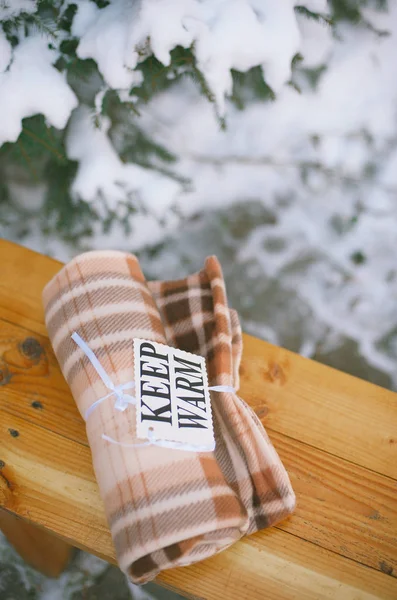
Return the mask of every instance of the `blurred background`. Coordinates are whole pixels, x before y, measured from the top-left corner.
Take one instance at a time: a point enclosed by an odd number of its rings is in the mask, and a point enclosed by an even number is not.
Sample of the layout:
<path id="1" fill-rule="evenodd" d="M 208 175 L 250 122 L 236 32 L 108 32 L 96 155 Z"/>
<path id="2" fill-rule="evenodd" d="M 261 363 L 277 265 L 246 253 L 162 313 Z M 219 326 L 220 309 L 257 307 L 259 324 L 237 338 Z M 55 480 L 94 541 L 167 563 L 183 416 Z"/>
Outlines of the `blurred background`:
<path id="1" fill-rule="evenodd" d="M 121 249 L 136 253 L 148 278 L 178 278 L 201 267 L 206 256 L 215 253 L 222 263 L 231 305 L 239 311 L 244 331 L 387 388 L 397 388 L 397 267 L 394 253 L 397 245 L 397 0 L 308 0 L 304 2 L 265 0 L 80 0 L 70 1 L 0 0 L 0 235 L 64 261 L 82 251 L 97 248 Z M 119 572 L 99 560 L 80 553 L 59 582 L 50 581 L 28 569 L 1 538 L 0 543 L 0 597 L 7 599 L 76 599 L 176 598 L 155 586 L 130 591 Z"/>

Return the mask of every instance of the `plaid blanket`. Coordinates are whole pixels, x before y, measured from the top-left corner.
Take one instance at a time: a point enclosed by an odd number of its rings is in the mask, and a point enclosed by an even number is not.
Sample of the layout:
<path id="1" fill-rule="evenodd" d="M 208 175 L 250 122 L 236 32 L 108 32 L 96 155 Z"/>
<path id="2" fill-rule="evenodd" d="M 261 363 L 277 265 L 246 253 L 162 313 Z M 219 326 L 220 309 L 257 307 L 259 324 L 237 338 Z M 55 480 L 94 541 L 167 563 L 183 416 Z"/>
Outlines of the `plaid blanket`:
<path id="1" fill-rule="evenodd" d="M 154 578 L 161 570 L 202 560 L 224 549 L 243 536 L 274 524 L 292 512 L 296 501 L 288 476 L 261 423 L 252 410 L 235 393 L 211 392 L 213 419 L 216 447 L 213 452 L 200 453 L 154 447 L 132 447 L 127 444 L 136 439 L 134 406 L 123 412 L 114 409 L 114 397 L 101 402 L 87 419 L 87 431 L 95 472 L 120 566 L 134 583 L 144 583 Z M 47 329 L 56 355 L 82 416 L 94 402 L 109 392 L 87 357 L 70 337 L 75 331 L 87 342 L 114 383 L 118 385 L 131 381 L 134 371 L 133 338 L 141 338 L 167 344 L 206 357 L 209 386 L 218 385 L 239 386 L 239 367 L 242 350 L 242 336 L 237 313 L 228 307 L 222 271 L 216 257 L 209 257 L 201 271 L 178 281 L 146 281 L 135 256 L 117 251 L 97 251 L 84 254 L 71 261 L 49 282 L 43 293 Z M 113 445 L 101 437 L 104 433 L 121 443 Z"/>

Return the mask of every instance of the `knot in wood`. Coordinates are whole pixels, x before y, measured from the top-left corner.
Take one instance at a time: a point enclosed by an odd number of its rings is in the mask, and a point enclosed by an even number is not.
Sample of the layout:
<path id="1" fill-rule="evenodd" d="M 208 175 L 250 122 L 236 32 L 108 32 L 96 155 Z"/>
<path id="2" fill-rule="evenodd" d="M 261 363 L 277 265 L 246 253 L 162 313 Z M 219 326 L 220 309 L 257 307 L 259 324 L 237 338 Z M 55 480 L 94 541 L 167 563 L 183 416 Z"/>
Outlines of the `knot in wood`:
<path id="1" fill-rule="evenodd" d="M 44 349 L 38 340 L 32 337 L 27 337 L 20 345 L 20 350 L 22 354 L 34 361 L 38 361 L 43 353 Z"/>

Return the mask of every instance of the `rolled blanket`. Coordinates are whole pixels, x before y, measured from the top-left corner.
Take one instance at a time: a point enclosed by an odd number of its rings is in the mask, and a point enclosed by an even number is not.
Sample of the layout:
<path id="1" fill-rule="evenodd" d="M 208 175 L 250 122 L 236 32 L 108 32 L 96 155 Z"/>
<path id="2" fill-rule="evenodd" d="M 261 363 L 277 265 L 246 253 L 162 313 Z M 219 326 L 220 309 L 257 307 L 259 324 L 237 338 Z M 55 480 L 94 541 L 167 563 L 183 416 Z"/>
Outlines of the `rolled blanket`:
<path id="1" fill-rule="evenodd" d="M 242 336 L 237 313 L 228 308 L 222 271 L 216 257 L 209 257 L 201 271 L 178 281 L 146 281 L 135 256 L 117 251 L 97 251 L 83 254 L 70 262 L 49 282 L 43 293 L 47 329 L 57 358 L 86 424 L 94 468 L 120 567 L 134 583 L 147 583 L 162 570 L 202 560 L 224 549 L 243 536 L 277 523 L 294 510 L 295 497 L 287 474 L 262 425 L 252 410 L 233 392 L 211 392 L 212 416 L 216 446 L 213 452 L 196 452 L 137 444 L 135 407 L 130 404 L 125 411 L 115 410 L 115 397 L 98 373 L 89 357 L 71 338 L 75 331 L 91 350 L 114 385 L 129 384 L 134 378 L 133 338 L 139 338 L 168 345 L 205 357 L 210 386 L 232 386 L 237 392 L 239 385 L 239 368 L 242 350 Z"/>

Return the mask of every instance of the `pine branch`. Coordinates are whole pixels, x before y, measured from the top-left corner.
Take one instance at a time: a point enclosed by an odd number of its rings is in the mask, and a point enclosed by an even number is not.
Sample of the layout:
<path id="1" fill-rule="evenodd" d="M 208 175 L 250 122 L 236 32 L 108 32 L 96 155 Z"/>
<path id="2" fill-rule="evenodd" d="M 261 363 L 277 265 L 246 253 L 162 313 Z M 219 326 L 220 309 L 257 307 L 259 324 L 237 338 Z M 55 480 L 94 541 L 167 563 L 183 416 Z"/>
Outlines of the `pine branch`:
<path id="1" fill-rule="evenodd" d="M 67 162 L 66 153 L 63 144 L 63 135 L 51 127 L 47 127 L 43 115 L 35 115 L 37 116 L 24 119 L 22 125 L 22 130 L 16 143 L 6 143 L 0 149 L 0 163 L 6 165 L 11 165 L 15 164 L 20 165 L 27 169 L 29 174 L 35 181 L 41 179 L 44 173 L 45 166 L 49 161 L 53 161 L 63 163 Z"/>
<path id="2" fill-rule="evenodd" d="M 23 133 L 30 136 L 31 137 L 40 144 L 42 145 L 51 152 L 55 154 L 57 158 L 63 161 L 67 160 L 66 156 L 65 155 L 60 153 L 56 148 L 49 144 L 43 139 L 37 135 L 32 131 L 25 126 L 23 129 Z"/>
<path id="3" fill-rule="evenodd" d="M 246 72 L 241 72 L 236 70 L 232 70 L 233 84 L 233 90 L 231 100 L 236 106 L 238 109 L 243 110 L 248 102 L 253 100 L 274 101 L 276 97 L 273 91 L 264 79 L 263 73 L 261 67 L 257 66 Z"/>
<path id="4" fill-rule="evenodd" d="M 46 180 L 48 184 L 48 188 L 43 209 L 43 215 L 47 229 L 44 233 L 49 233 L 54 230 L 63 237 L 66 241 L 73 242 L 84 236 L 92 234 L 94 222 L 98 221 L 99 217 L 92 205 L 81 200 L 72 198 L 70 192 L 71 186 L 76 174 L 78 164 L 73 161 L 62 164 L 51 162 L 46 166 Z"/>
<path id="5" fill-rule="evenodd" d="M 137 98 L 137 102 L 121 103 L 116 92 L 111 90 L 105 95 L 100 114 L 94 112 L 95 86 L 102 90 L 103 80 L 94 61 L 78 59 L 76 52 L 79 40 L 70 34 L 77 7 L 73 2 L 65 7 L 64 0 L 38 0 L 36 13 L 21 13 L 1 23 L 7 38 L 14 47 L 25 37 L 36 31 L 48 38 L 51 44 L 61 54 L 54 67 L 67 74 L 69 84 L 79 98 L 93 106 L 93 119 L 99 119 L 101 114 L 108 116 L 112 123 L 110 137 L 118 130 L 119 154 L 123 162 L 131 162 L 173 178 L 186 186 L 189 182 L 171 170 L 177 157 L 164 146 L 151 139 L 139 126 L 139 109 L 157 94 L 169 88 L 184 77 L 191 78 L 210 102 L 214 102 L 214 97 L 196 63 L 194 43 L 189 49 L 177 47 L 172 50 L 170 66 L 165 66 L 152 55 L 149 38 L 140 50 L 142 59 L 137 69 L 144 75 L 142 84 L 131 89 L 130 93 Z M 23 165 L 30 179 L 47 182 L 48 190 L 43 211 L 44 229 L 55 230 L 65 239 L 75 241 L 79 235 L 89 235 L 93 230 L 93 223 L 98 222 L 104 214 L 104 228 L 111 228 L 116 220 L 121 221 L 126 229 L 130 227 L 130 217 L 137 211 L 146 212 L 137 195 L 131 195 L 115 209 L 108 206 L 104 198 L 102 202 L 105 212 L 101 214 L 89 204 L 71 197 L 70 188 L 76 173 L 77 164 L 68 160 L 64 146 L 64 134 L 46 125 L 43 117 L 36 116 L 23 121 L 23 130 L 16 143 L 3 145 L 0 149 L 0 161 L 4 167 Z M 387 6 L 386 0 L 329 0 L 330 15 L 314 12 L 301 5 L 295 8 L 297 14 L 327 26 L 336 26 L 339 21 L 347 21 L 370 29 L 379 35 L 387 35 L 385 31 L 378 31 L 364 16 L 364 8 L 370 6 L 383 11 Z M 275 95 L 264 79 L 262 69 L 258 66 L 245 73 L 232 70 L 233 84 L 232 101 L 242 110 L 251 100 L 273 101 Z M 191 159 L 217 166 L 225 164 L 265 164 L 279 168 L 298 168 L 303 173 L 315 170 L 353 185 L 360 185 L 360 180 L 341 175 L 315 161 L 292 163 L 278 163 L 266 157 L 232 157 L 216 158 L 191 155 Z M 315 88 L 326 67 L 315 69 L 299 69 Z M 0 203 L 9 202 L 6 188 L 0 181 Z M 100 10 L 109 5 L 108 0 L 93 0 Z M 292 68 L 297 67 L 302 58 L 298 53 L 292 61 Z M 87 101 L 87 87 L 81 84 L 94 81 Z M 299 91 L 295 81 L 288 82 Z M 220 126 L 225 128 L 225 121 L 220 119 Z M 395 189 L 389 188 L 388 193 L 396 193 Z"/>
<path id="6" fill-rule="evenodd" d="M 190 77 L 199 85 L 202 92 L 212 103 L 214 101 L 214 97 L 207 85 L 204 77 L 197 67 L 194 54 L 194 44 L 192 48 L 186 49 L 180 46 L 178 46 L 171 51 L 171 61 L 169 66 L 165 66 L 152 55 L 151 55 L 139 64 L 138 70 L 143 74 L 143 83 L 139 86 L 134 86 L 130 92 L 139 98 L 141 102 L 148 102 L 155 94 L 167 89 L 183 77 Z"/>
<path id="7" fill-rule="evenodd" d="M 320 13 L 316 13 L 310 10 L 304 6 L 299 5 L 295 7 L 295 12 L 307 18 L 323 24 L 329 25 L 333 25 L 333 20 L 327 15 Z"/>
<path id="8" fill-rule="evenodd" d="M 390 35 L 390 32 L 386 30 L 380 30 L 373 26 L 374 25 L 363 16 L 361 10 L 362 8 L 371 7 L 379 11 L 385 11 L 388 7 L 388 0 L 331 0 L 330 3 L 332 19 L 333 24 L 339 21 L 348 21 L 356 25 L 360 25 L 369 29 L 380 36 L 385 36 Z"/>
<path id="9" fill-rule="evenodd" d="M 32 161 L 24 148 L 20 138 L 16 143 L 19 150 L 22 156 L 25 161 L 28 168 L 32 176 L 33 180 L 38 181 L 39 179 L 37 172 L 32 163 Z"/>

